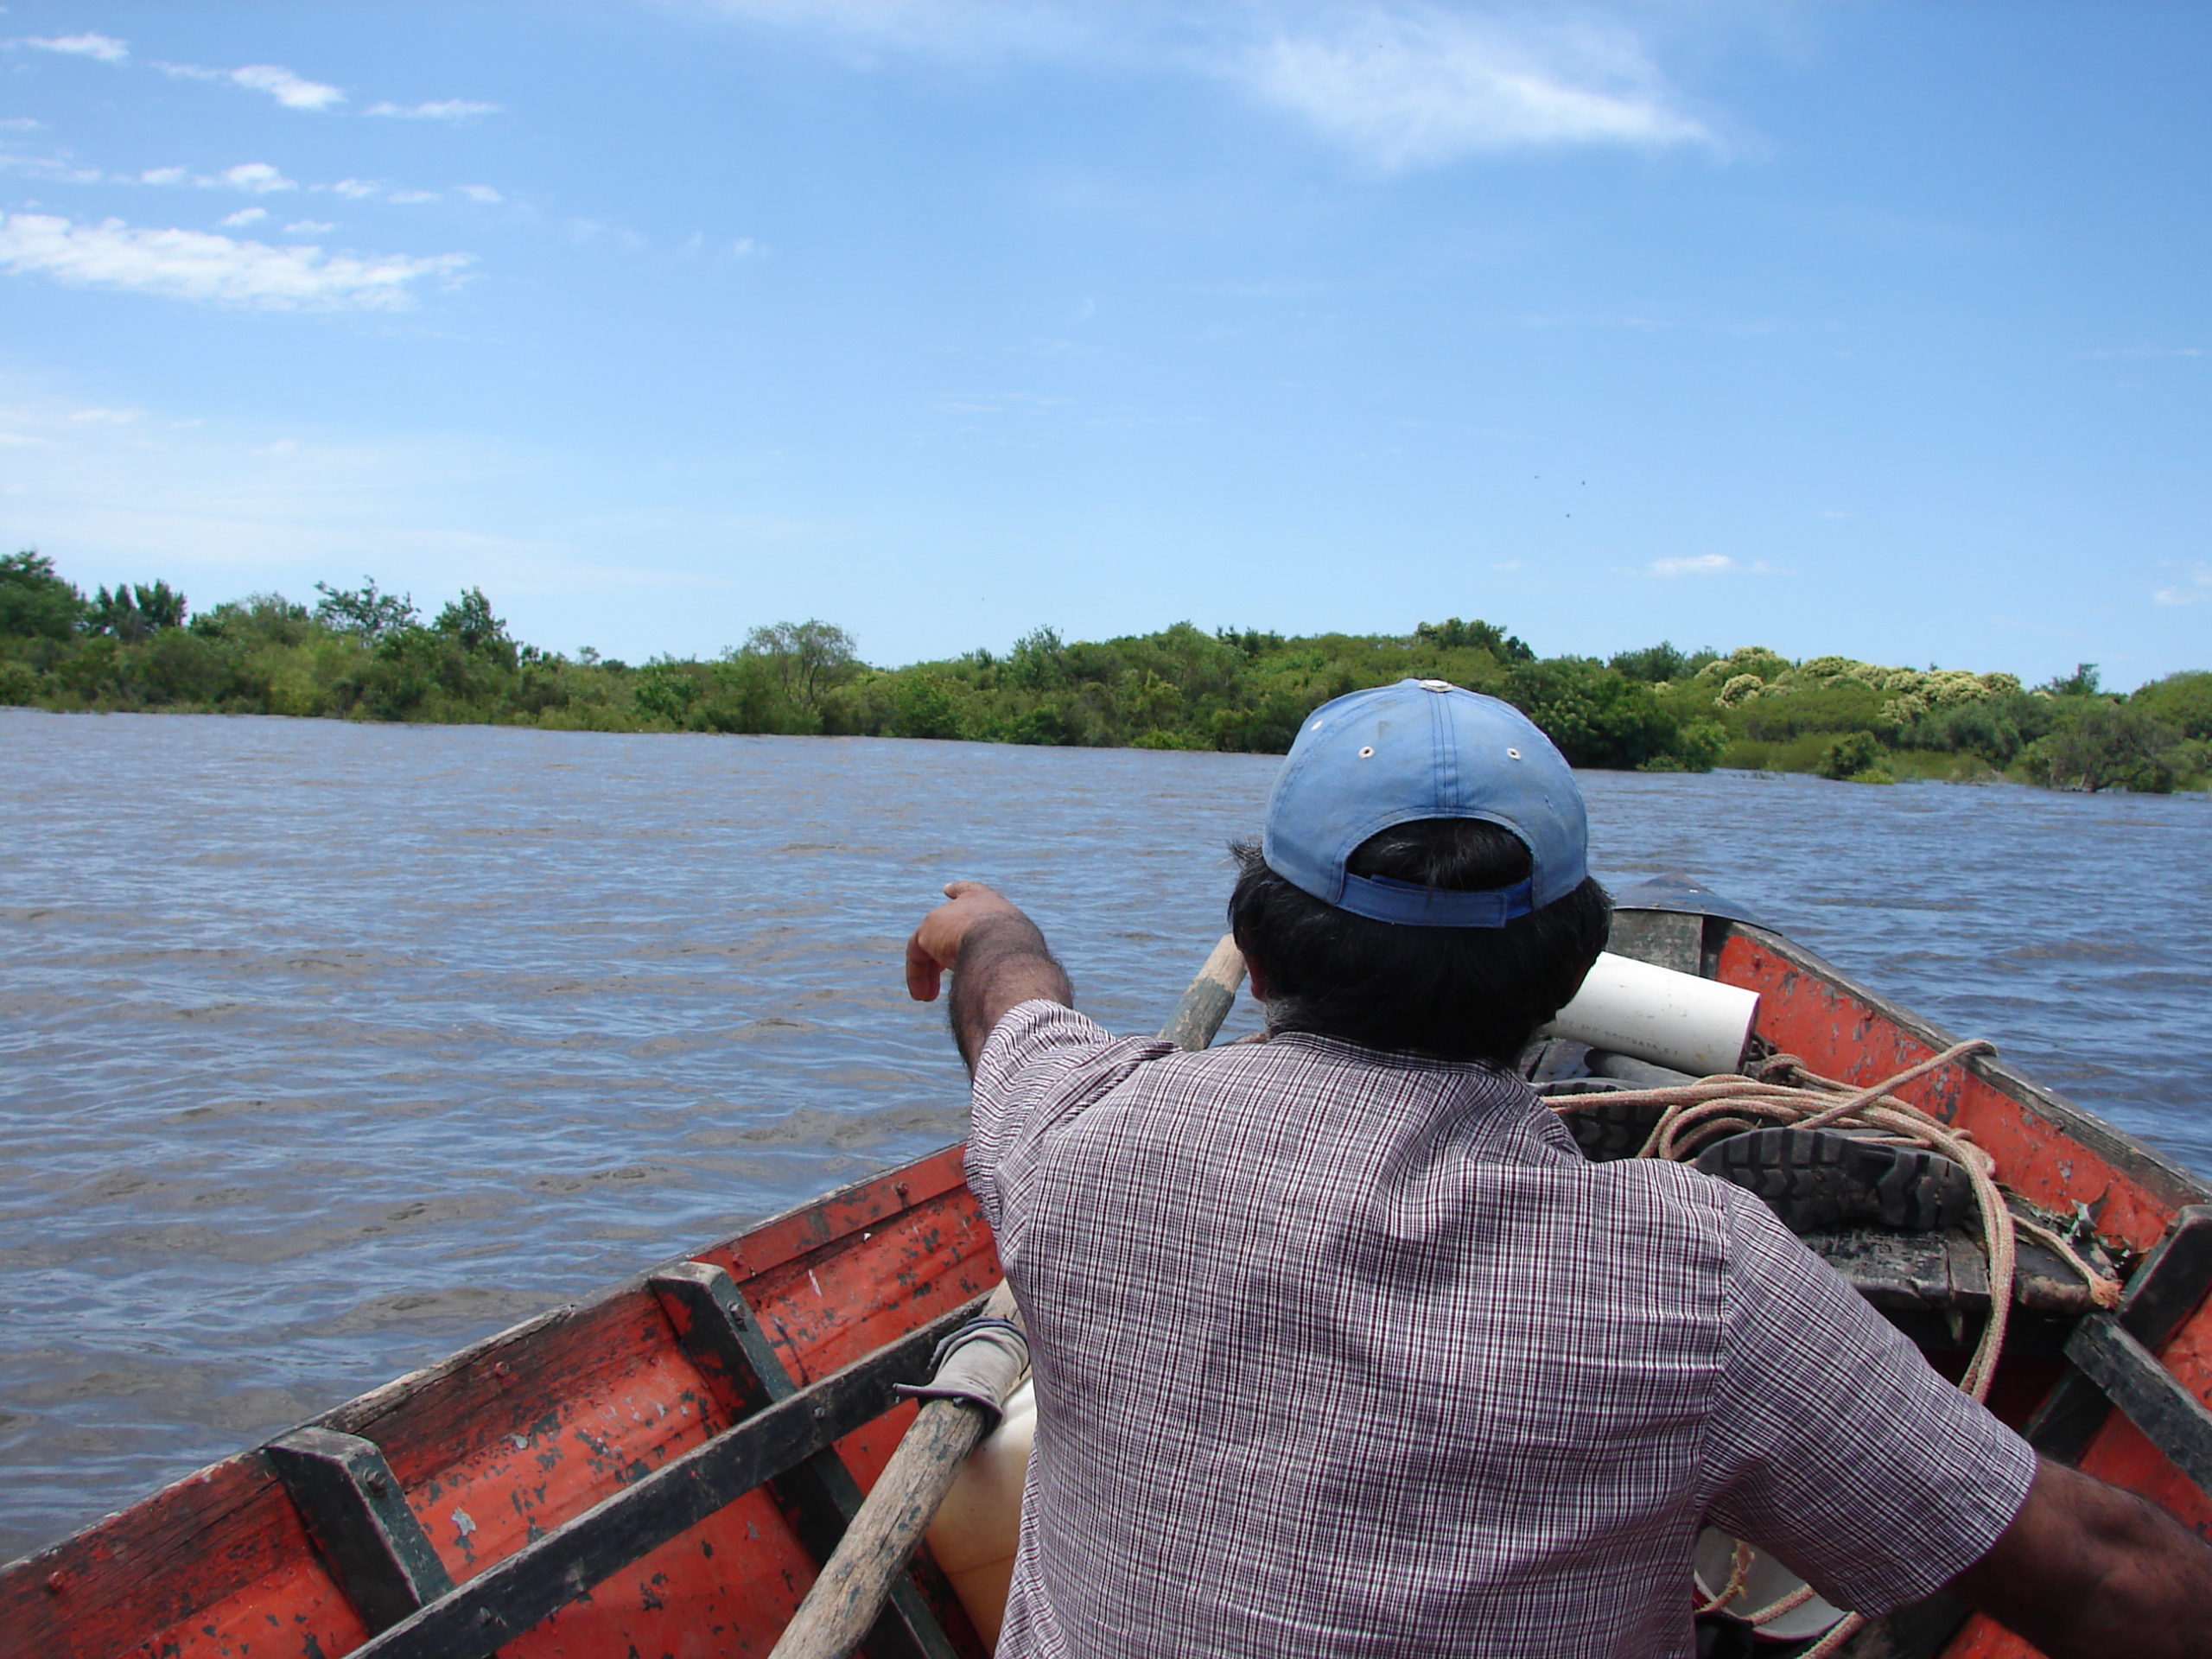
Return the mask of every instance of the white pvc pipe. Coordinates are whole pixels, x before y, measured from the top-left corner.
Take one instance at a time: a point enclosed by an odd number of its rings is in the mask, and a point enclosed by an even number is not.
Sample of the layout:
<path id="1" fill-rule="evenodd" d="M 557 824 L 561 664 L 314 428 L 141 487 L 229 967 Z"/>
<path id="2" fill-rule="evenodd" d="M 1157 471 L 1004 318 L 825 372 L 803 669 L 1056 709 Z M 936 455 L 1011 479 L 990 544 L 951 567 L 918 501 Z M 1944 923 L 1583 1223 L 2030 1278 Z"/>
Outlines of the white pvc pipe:
<path id="1" fill-rule="evenodd" d="M 1601 953 L 1579 992 L 1547 1029 L 1554 1034 L 1700 1077 L 1734 1071 L 1741 1062 L 1759 1003 L 1756 993 L 1606 952 Z"/>

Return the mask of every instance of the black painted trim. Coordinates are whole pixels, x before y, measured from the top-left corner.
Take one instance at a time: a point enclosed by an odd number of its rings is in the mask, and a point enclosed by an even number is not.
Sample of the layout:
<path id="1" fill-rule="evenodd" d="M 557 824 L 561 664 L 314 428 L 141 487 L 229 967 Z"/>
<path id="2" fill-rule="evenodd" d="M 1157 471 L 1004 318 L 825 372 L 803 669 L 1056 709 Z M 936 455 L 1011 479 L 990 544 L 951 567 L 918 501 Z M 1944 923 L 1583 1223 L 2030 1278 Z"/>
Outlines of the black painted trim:
<path id="1" fill-rule="evenodd" d="M 2120 1409 L 2162 1453 L 2202 1491 L 2212 1494 L 2212 1412 L 2110 1314 L 2083 1319 L 2067 1346 L 2067 1355 L 2085 1376 Z"/>
<path id="2" fill-rule="evenodd" d="M 796 1392 L 638 1480 L 354 1650 L 359 1659 L 468 1659 L 516 1637 L 643 1554 L 677 1536 L 752 1490 L 784 1474 L 895 1404 L 895 1385 L 925 1380 L 936 1344 L 976 1312 L 978 1298 L 952 1310 L 833 1376 Z"/>
<path id="3" fill-rule="evenodd" d="M 2190 1205 L 2179 1211 L 2167 1234 L 2134 1274 L 2117 1315 L 2121 1328 L 2148 1350 L 2162 1349 L 2212 1289 L 2212 1206 Z M 2023 1431 L 2036 1449 L 2059 1462 L 2076 1464 L 2107 1414 L 2112 1402 L 2097 1385 L 2077 1369 L 2066 1373 Z"/>
<path id="4" fill-rule="evenodd" d="M 387 1629 L 453 1589 L 454 1583 L 408 1503 L 380 1448 L 364 1438 L 308 1426 L 264 1446 L 262 1453 L 294 1504 L 337 1586 L 372 1633 Z"/>
<path id="5" fill-rule="evenodd" d="M 647 1281 L 670 1315 L 687 1352 L 741 1414 L 757 1411 L 799 1392 L 796 1383 L 758 1324 L 734 1279 L 719 1266 L 691 1260 L 652 1274 Z M 859 1484 L 833 1446 L 819 1452 L 770 1483 L 802 1543 L 819 1567 L 827 1563 L 864 1500 Z M 958 1653 L 918 1586 L 903 1572 L 893 1581 L 888 1605 L 867 1641 L 873 1659 L 958 1659 Z"/>

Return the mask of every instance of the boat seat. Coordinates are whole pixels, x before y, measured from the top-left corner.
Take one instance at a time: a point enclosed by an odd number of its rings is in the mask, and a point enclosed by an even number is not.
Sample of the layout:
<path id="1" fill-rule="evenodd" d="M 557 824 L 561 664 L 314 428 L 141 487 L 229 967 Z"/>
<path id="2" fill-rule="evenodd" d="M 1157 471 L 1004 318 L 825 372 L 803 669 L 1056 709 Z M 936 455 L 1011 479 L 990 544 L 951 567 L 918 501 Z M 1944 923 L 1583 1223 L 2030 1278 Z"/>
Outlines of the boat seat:
<path id="1" fill-rule="evenodd" d="M 1974 1347 L 1990 1306 L 1987 1264 L 1978 1234 L 1961 1230 L 1908 1233 L 1869 1225 L 1806 1232 L 1802 1241 L 1834 1267 L 1872 1306 L 1932 1358 L 1940 1354 L 1963 1355 Z M 2008 1359 L 2057 1360 L 2084 1316 L 2096 1311 L 2082 1277 L 2050 1250 L 2022 1235 L 2018 1240 L 2013 1308 L 2005 1342 Z M 2092 1255 L 2096 1266 L 2111 1272 L 2111 1264 Z"/>

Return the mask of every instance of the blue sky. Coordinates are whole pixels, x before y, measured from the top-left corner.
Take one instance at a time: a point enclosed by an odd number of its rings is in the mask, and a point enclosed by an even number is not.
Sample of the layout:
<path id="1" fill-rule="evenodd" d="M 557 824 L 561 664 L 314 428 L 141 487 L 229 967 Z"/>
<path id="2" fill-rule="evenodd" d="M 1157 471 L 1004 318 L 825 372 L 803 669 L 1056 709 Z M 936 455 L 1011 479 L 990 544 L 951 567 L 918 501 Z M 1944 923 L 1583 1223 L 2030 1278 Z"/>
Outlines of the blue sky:
<path id="1" fill-rule="evenodd" d="M 2119 686 L 2212 662 L 2212 10 L 2178 6 L 1647 3 L 1592 7 L 663 0 L 658 3 L 18 4 L 0 16 L 0 533 L 86 585 L 165 576 L 195 602 L 374 577 L 428 607 L 479 584 L 524 639 L 628 657 L 712 652 L 779 619 L 837 621 L 880 664 L 1002 646 L 1039 624 L 1090 638 L 1167 624 L 1396 632 L 1452 614 L 1501 621 L 1548 655 L 1674 641 L 2051 675 L 2091 659 Z"/>

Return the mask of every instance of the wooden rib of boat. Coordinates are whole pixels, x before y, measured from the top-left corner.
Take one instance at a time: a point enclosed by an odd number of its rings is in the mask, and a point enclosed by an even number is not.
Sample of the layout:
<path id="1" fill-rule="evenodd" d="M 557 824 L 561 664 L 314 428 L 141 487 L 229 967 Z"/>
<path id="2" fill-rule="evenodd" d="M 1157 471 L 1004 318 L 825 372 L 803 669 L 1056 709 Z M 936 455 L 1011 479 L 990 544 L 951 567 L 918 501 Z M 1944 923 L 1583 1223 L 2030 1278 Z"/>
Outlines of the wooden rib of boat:
<path id="1" fill-rule="evenodd" d="M 931 1349 L 1001 1279 L 991 1234 L 965 1185 L 957 1146 L 842 1191 L 577 1305 L 524 1323 L 197 1473 L 0 1573 L 0 1654 L 59 1659 L 339 1659 L 339 1656 L 698 1656 L 768 1651 L 914 1412 L 893 1390 L 925 1375 Z M 2117 1312 L 2094 1310 L 2061 1269 L 2023 1272 L 2019 1316 L 1992 1403 L 2047 1452 L 2155 1498 L 2202 1531 L 2212 1528 L 2212 1190 L 2176 1165 L 1993 1058 L 1981 1056 L 1944 1069 L 1899 1090 L 1993 1152 L 2006 1186 L 2049 1213 L 2086 1216 L 2128 1284 Z M 1759 992 L 1758 1035 L 1827 1076 L 1871 1084 L 1948 1047 L 1949 1038 L 1794 944 L 1684 889 L 1623 896 L 1613 949 Z M 1842 1257 L 1838 1264 L 1937 1360 L 1970 1345 L 1988 1290 L 1971 1261 L 1938 1238 Z M 981 1655 L 985 1649 L 925 1554 L 868 1641 L 874 1655 Z M 2033 1649 L 1941 1598 L 1868 1627 L 1848 1652 L 1993 1659 Z"/>

